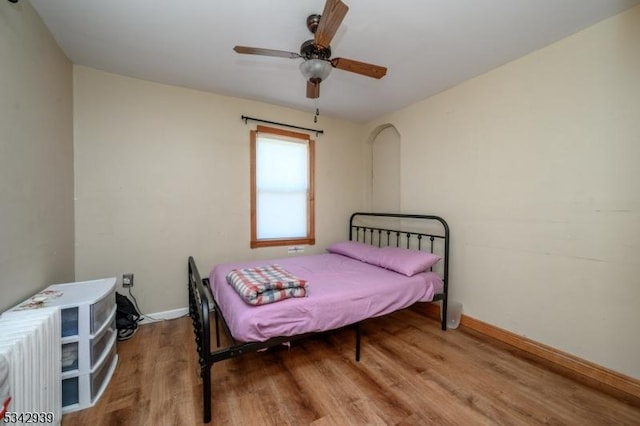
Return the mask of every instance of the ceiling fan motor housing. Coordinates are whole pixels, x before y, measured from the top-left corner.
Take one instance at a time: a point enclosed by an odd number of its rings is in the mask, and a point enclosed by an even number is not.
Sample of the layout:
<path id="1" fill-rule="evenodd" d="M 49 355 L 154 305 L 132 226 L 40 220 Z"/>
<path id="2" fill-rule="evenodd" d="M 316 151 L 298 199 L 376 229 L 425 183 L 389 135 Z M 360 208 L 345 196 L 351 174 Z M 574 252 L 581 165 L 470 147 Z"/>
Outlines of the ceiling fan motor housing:
<path id="1" fill-rule="evenodd" d="M 331 50 L 330 46 L 324 48 L 314 43 L 316 42 L 312 39 L 304 42 L 301 46 L 300 50 L 300 54 L 303 58 L 308 59 L 317 59 L 328 60 L 331 56 Z"/>

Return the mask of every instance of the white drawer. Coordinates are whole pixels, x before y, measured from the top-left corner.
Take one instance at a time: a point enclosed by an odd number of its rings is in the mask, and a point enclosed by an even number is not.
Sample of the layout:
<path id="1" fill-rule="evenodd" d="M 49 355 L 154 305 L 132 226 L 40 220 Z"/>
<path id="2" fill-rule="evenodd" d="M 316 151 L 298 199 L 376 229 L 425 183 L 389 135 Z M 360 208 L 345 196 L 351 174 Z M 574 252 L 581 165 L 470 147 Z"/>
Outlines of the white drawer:
<path id="1" fill-rule="evenodd" d="M 109 380 L 115 368 L 115 363 L 117 362 L 116 345 L 114 344 L 111 348 L 110 352 L 102 364 L 97 368 L 95 372 L 91 374 L 91 400 L 94 401 L 101 394 Z"/>
<path id="2" fill-rule="evenodd" d="M 91 325 L 90 330 L 91 334 L 96 333 L 110 316 L 112 309 L 115 304 L 115 291 L 113 291 L 108 293 L 101 299 L 91 305 L 90 309 L 91 313 L 90 312 L 91 319 L 90 321 Z"/>
<path id="3" fill-rule="evenodd" d="M 116 338 L 116 331 L 115 312 L 108 327 L 103 330 L 100 335 L 91 340 L 90 345 L 91 346 L 90 350 L 91 368 L 92 370 L 99 361 L 105 352 L 111 348 Z"/>

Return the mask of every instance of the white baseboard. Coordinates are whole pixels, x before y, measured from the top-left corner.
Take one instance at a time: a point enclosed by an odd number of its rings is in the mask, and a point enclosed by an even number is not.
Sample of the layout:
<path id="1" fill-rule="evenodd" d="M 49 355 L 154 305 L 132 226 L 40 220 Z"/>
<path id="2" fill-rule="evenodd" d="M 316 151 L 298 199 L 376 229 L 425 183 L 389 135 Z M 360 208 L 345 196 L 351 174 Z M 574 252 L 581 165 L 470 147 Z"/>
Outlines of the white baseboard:
<path id="1" fill-rule="evenodd" d="M 160 321 L 171 320 L 182 317 L 188 315 L 189 311 L 187 307 L 182 308 L 154 313 L 148 314 L 144 314 L 139 324 L 148 324 Z"/>

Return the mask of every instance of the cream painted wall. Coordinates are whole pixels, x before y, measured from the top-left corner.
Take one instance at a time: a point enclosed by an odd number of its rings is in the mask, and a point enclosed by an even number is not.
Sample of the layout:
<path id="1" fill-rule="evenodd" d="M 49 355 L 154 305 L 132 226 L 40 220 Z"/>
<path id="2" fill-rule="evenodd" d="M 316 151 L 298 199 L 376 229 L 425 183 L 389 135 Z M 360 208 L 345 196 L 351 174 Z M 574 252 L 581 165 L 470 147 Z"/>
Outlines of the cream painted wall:
<path id="1" fill-rule="evenodd" d="M 0 311 L 20 302 L 50 284 L 74 280 L 73 156 L 72 129 L 72 66 L 29 3 L 24 1 L 15 5 L 4 0 L 0 5 Z"/>
<path id="2" fill-rule="evenodd" d="M 466 314 L 636 378 L 640 378 L 640 140 L 640 6 L 568 38 L 419 103 L 369 124 L 369 130 L 389 122 L 398 128 L 402 143 L 402 211 L 440 214 L 450 222 L 452 233 L 451 296 L 463 303 Z"/>
<path id="3" fill-rule="evenodd" d="M 316 136 L 316 246 L 307 247 L 306 253 L 322 252 L 329 243 L 348 238 L 348 216 L 363 206 L 362 158 L 359 140 L 361 126 L 320 116 L 319 123 L 312 123 L 313 112 L 301 112 L 260 103 L 143 81 L 74 66 L 74 126 L 76 202 L 76 273 L 79 280 L 115 275 L 120 282 L 123 272 L 135 273 L 134 293 L 145 313 L 159 312 L 187 306 L 186 263 L 189 255 L 194 255 L 203 276 L 217 263 L 247 259 L 287 257 L 286 248 L 249 249 L 249 132 L 257 123 L 245 124 L 240 117 L 244 115 L 325 130 L 324 135 Z"/>

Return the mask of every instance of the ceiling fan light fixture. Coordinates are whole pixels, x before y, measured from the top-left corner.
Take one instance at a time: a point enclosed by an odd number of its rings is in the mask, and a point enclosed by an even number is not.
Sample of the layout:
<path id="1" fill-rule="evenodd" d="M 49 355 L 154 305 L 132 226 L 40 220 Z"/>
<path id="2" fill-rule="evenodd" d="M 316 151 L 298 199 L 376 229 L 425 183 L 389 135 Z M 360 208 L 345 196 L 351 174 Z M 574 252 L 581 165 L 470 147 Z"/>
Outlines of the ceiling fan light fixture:
<path id="1" fill-rule="evenodd" d="M 306 80 L 317 79 L 321 80 L 325 80 L 329 75 L 333 67 L 331 63 L 325 60 L 312 58 L 304 61 L 300 65 L 300 70 Z"/>

